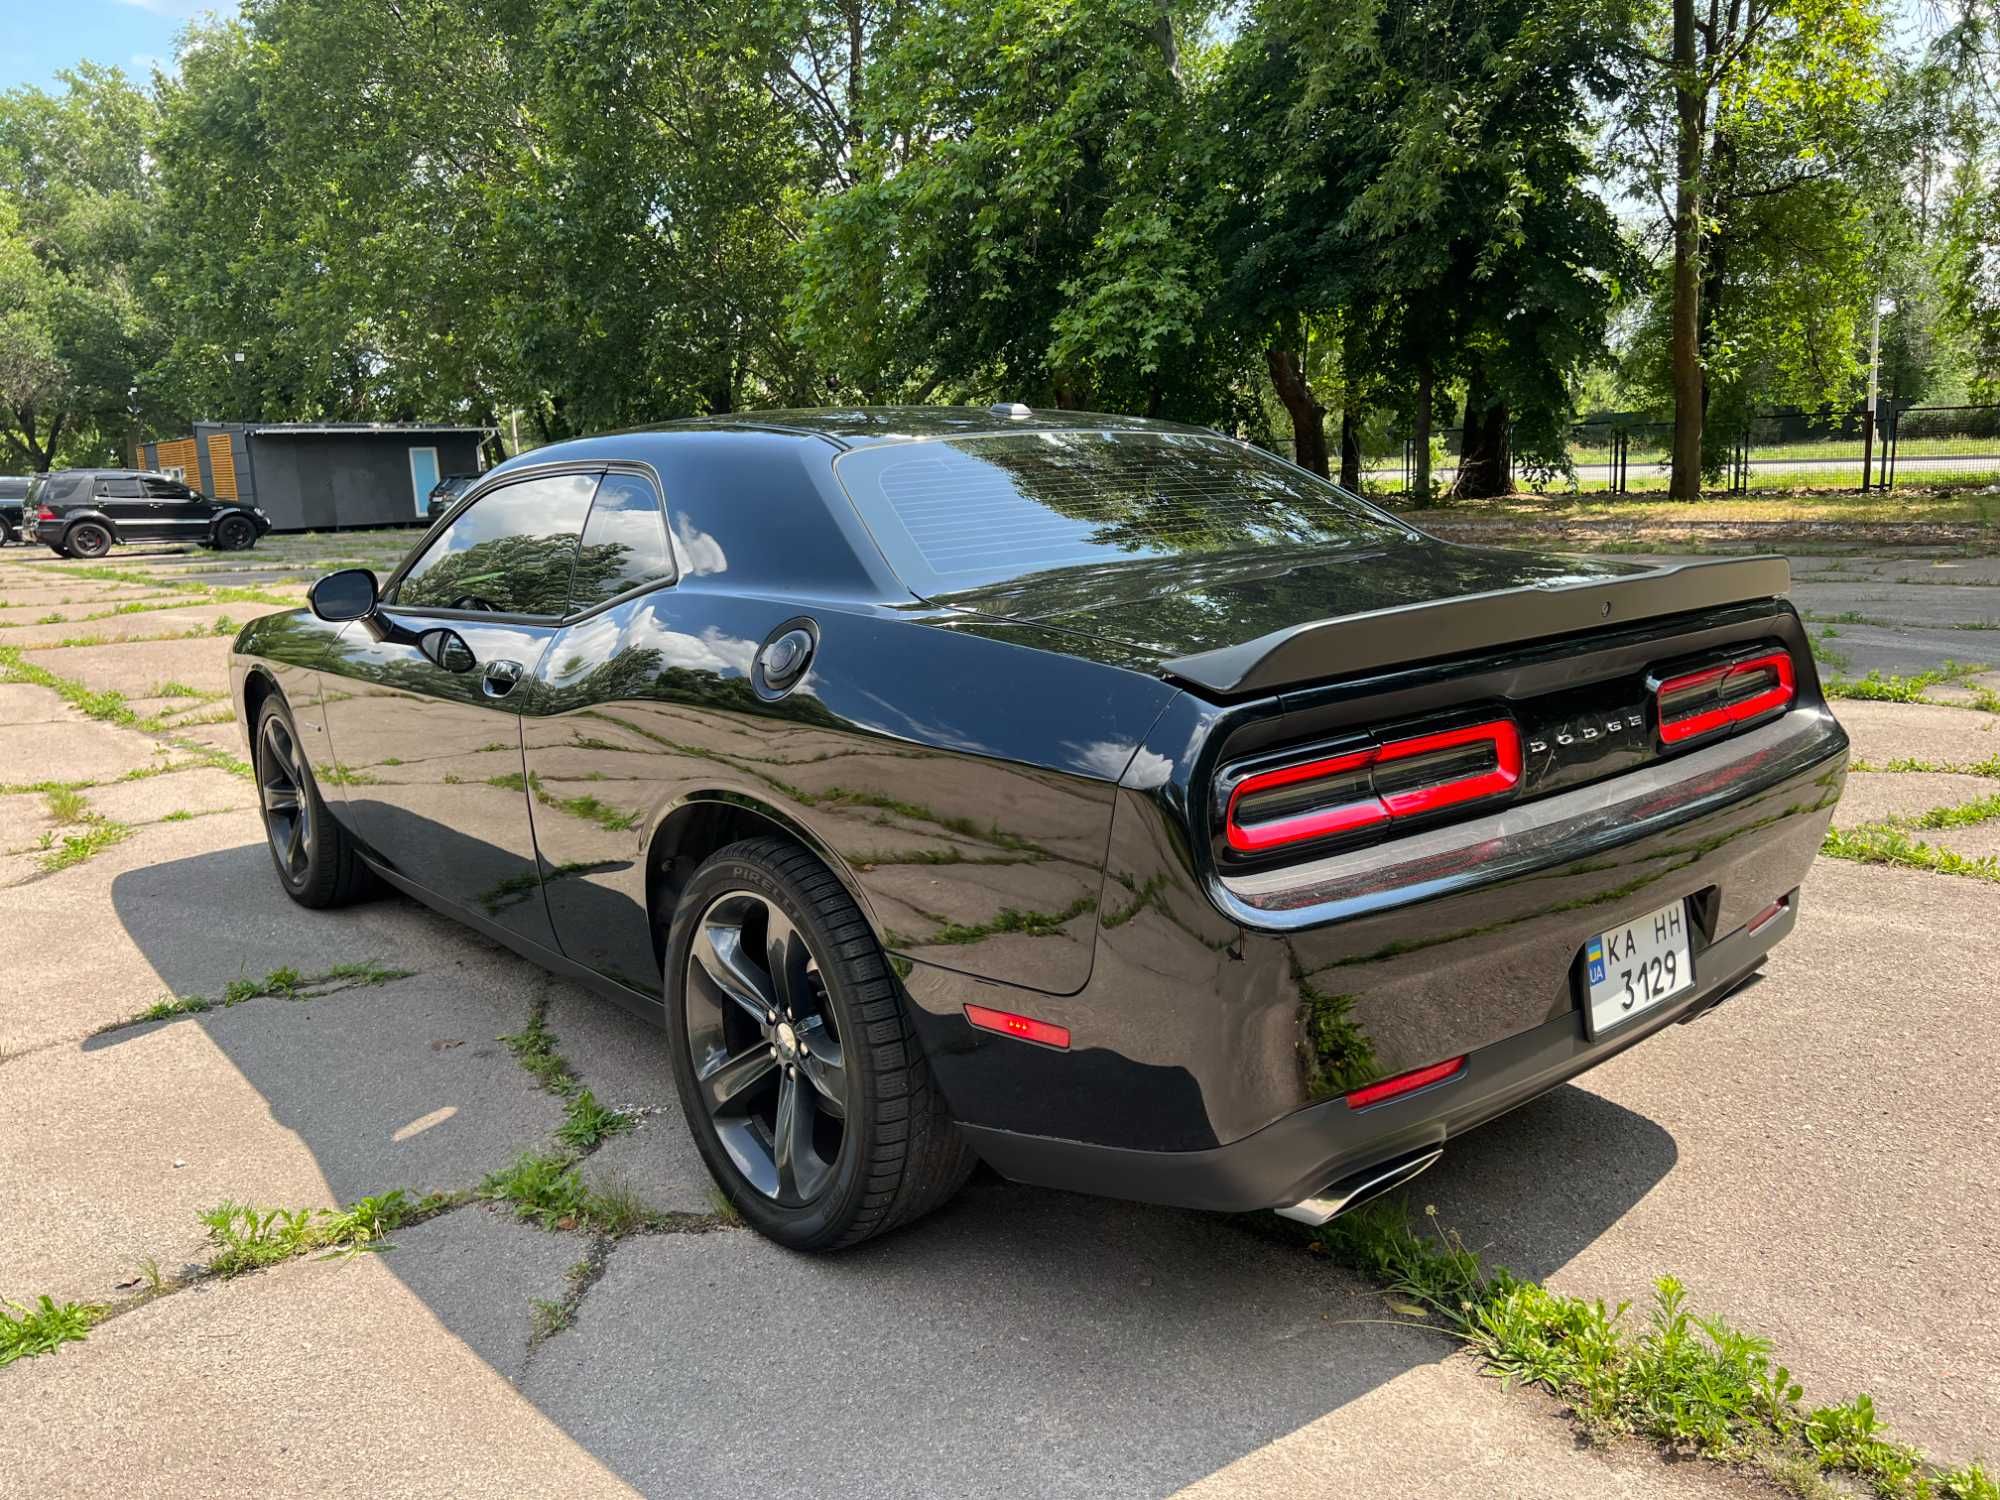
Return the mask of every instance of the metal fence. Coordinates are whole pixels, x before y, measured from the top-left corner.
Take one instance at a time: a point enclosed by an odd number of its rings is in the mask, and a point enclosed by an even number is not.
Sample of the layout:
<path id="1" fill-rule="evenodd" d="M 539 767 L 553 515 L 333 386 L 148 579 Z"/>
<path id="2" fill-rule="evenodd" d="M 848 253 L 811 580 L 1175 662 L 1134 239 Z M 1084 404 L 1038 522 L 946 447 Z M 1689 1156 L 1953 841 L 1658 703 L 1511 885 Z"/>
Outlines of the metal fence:
<path id="1" fill-rule="evenodd" d="M 1759 413 L 1722 438 L 1726 453 L 1720 476 L 1710 475 L 1704 488 L 1733 494 L 1802 489 L 1889 491 L 1899 488 L 1977 488 L 2000 485 L 2000 406 L 1897 406 L 1882 403 L 1871 431 L 1865 410 Z M 1646 494 L 1666 491 L 1671 473 L 1672 422 L 1619 417 L 1580 421 L 1570 430 L 1569 474 L 1537 472 L 1518 463 L 1512 467 L 1515 489 L 1576 493 Z M 1415 446 L 1403 439 L 1400 453 L 1368 456 L 1367 488 L 1386 494 L 1407 494 L 1414 484 Z M 1441 492 L 1449 491 L 1457 474 L 1460 433 L 1455 427 L 1444 433 L 1432 466 L 1432 483 Z"/>

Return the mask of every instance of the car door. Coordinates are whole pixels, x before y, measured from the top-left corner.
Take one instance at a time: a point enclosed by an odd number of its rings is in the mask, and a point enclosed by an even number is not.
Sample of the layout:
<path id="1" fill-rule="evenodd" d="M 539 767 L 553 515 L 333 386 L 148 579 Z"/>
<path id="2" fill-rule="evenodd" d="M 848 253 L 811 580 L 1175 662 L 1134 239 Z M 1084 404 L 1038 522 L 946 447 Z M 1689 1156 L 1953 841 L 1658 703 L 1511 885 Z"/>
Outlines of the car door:
<path id="1" fill-rule="evenodd" d="M 130 542 L 160 539 L 161 530 L 155 523 L 151 508 L 137 476 L 100 476 L 94 487 L 94 503 L 113 524 L 117 536 L 121 541 Z"/>
<path id="2" fill-rule="evenodd" d="M 139 482 L 143 493 L 149 538 L 198 542 L 206 538 L 215 508 L 207 499 L 178 481 L 142 476 Z"/>
<path id="3" fill-rule="evenodd" d="M 521 740 L 522 684 L 531 680 L 568 607 L 569 582 L 579 538 L 601 470 L 593 468 L 530 475 L 488 490 L 437 535 L 388 583 L 378 616 L 343 629 L 332 670 L 323 677 L 322 708 L 334 761 L 323 781 L 345 802 L 348 826 L 388 868 L 468 915 L 547 947 L 554 947 L 536 860 Z"/>
<path id="4" fill-rule="evenodd" d="M 652 478 L 635 470 L 607 471 L 597 490 L 573 574 L 570 617 L 542 660 L 523 719 L 525 767 L 534 791 L 532 809 L 550 917 L 566 957 L 642 993 L 657 994 L 659 974 L 652 961 L 651 916 L 645 909 L 643 867 L 651 828 L 644 803 L 659 746 L 611 717 L 592 715 L 593 706 L 639 690 L 672 666 L 661 651 L 646 610 L 660 596 L 648 590 L 677 576 L 662 506 Z"/>

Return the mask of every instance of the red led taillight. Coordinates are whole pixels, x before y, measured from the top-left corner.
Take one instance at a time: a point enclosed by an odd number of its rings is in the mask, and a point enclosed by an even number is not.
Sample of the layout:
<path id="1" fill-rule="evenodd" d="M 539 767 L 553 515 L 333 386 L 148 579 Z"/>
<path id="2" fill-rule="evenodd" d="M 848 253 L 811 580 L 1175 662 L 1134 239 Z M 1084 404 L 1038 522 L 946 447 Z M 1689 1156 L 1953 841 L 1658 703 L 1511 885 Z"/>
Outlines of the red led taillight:
<path id="1" fill-rule="evenodd" d="M 1346 1094 L 1346 1101 L 1350 1109 L 1361 1109 L 1444 1081 L 1457 1075 L 1464 1068 L 1466 1057 L 1460 1056 L 1372 1084 Z"/>
<path id="2" fill-rule="evenodd" d="M 1660 683 L 1656 693 L 1661 741 L 1670 746 L 1783 710 L 1791 705 L 1796 691 L 1795 669 L 1789 652 L 1780 651 L 1677 676 Z"/>
<path id="3" fill-rule="evenodd" d="M 963 1008 L 967 1019 L 975 1027 L 1061 1049 L 1067 1049 L 1070 1044 L 1070 1033 L 1067 1028 L 1032 1018 L 967 1003 Z"/>
<path id="4" fill-rule="evenodd" d="M 56 519 L 56 513 L 49 507 L 45 505 L 38 508 L 37 521 L 48 521 Z"/>
<path id="5" fill-rule="evenodd" d="M 1253 856 L 1291 845 L 1350 833 L 1510 792 L 1521 778 L 1521 737 L 1512 721 L 1504 719 L 1400 739 L 1299 764 L 1251 774 L 1229 789 L 1224 835 L 1232 852 Z"/>

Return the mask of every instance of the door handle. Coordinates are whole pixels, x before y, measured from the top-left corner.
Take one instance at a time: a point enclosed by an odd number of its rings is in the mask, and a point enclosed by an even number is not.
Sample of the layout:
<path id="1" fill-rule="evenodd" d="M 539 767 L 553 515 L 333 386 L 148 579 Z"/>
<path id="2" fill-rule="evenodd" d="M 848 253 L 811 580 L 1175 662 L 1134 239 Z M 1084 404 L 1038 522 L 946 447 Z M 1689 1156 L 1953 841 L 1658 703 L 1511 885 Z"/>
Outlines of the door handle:
<path id="1" fill-rule="evenodd" d="M 487 696 L 497 698 L 506 696 L 519 682 L 522 672 L 521 663 L 510 660 L 493 660 L 485 664 L 482 676 L 482 687 Z"/>

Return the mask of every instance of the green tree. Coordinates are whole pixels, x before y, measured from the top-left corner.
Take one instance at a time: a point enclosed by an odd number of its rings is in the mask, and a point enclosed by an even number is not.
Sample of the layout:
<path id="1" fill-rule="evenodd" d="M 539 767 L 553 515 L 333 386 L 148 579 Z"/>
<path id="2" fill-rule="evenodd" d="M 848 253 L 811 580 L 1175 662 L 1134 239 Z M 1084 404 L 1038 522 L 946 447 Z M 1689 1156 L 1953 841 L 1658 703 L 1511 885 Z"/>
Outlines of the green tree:
<path id="1" fill-rule="evenodd" d="M 147 157 L 153 114 L 152 100 L 114 70 L 87 64 L 61 75 L 63 89 L 57 95 L 26 87 L 0 96 L 0 443 L 11 458 L 40 470 L 67 460 L 111 461 L 127 444 L 144 392 L 134 390 L 154 351 L 154 328 L 139 285 L 139 265 L 154 222 L 154 198 Z"/>
<path id="2" fill-rule="evenodd" d="M 1704 468 L 1703 431 L 1716 373 L 1729 368 L 1727 300 L 1734 289 L 1783 301 L 1784 311 L 1753 305 L 1741 310 L 1745 320 L 1763 320 L 1765 339 L 1817 332 L 1831 372 L 1831 348 L 1852 349 L 1851 327 L 1804 329 L 1820 295 L 1851 269 L 1859 210 L 1843 191 L 1843 168 L 1860 146 L 1867 111 L 1882 94 L 1880 20 L 1872 0 L 1680 0 L 1667 0 L 1665 12 L 1640 28 L 1632 54 L 1635 84 L 1611 165 L 1628 171 L 1639 194 L 1658 205 L 1665 244 L 1665 346 L 1674 417 L 1671 495 L 1684 500 L 1698 497 Z M 1783 276 L 1788 263 L 1809 263 L 1803 279 Z"/>

